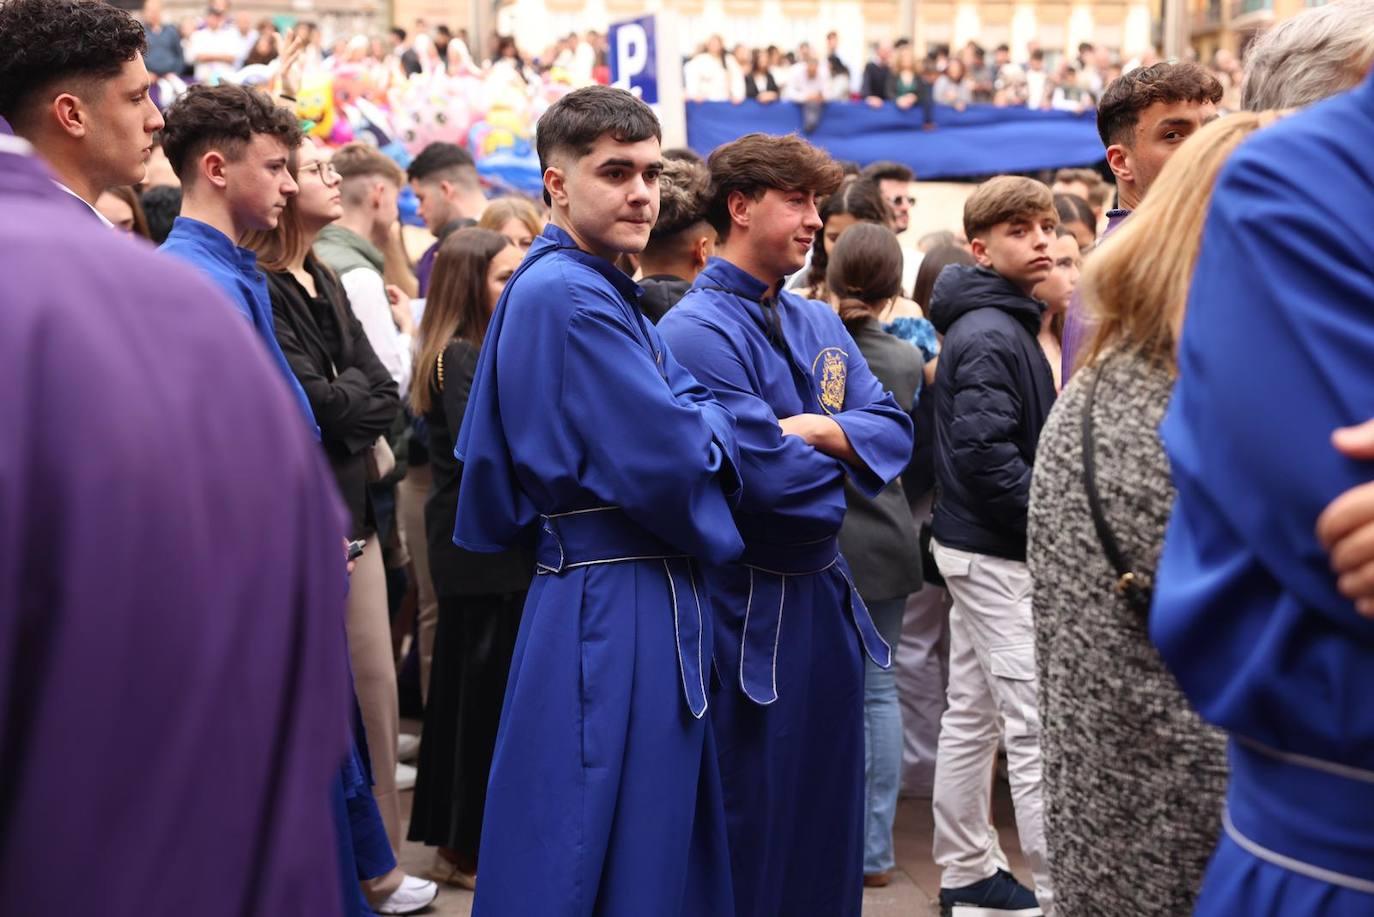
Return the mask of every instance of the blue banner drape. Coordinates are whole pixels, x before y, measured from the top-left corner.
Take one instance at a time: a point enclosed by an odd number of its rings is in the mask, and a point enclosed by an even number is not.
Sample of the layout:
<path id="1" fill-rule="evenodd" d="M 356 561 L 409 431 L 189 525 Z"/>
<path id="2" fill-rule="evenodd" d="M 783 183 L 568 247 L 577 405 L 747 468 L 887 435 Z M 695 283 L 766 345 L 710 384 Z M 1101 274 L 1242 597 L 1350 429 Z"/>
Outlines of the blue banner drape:
<path id="1" fill-rule="evenodd" d="M 954 178 L 1090 165 L 1105 157 L 1093 112 L 1081 114 L 974 105 L 963 111 L 936 105 L 934 130 L 923 130 L 920 108 L 901 110 L 890 102 L 877 109 L 862 103 L 827 103 L 815 130 L 805 138 L 837 157 L 865 164 L 879 160 L 899 161 L 911 167 L 921 179 Z M 687 136 L 690 147 L 704 156 L 720 145 L 756 130 L 776 135 L 802 131 L 802 107 L 794 103 L 780 102 L 767 104 L 749 103 L 693 102 L 686 103 Z"/>

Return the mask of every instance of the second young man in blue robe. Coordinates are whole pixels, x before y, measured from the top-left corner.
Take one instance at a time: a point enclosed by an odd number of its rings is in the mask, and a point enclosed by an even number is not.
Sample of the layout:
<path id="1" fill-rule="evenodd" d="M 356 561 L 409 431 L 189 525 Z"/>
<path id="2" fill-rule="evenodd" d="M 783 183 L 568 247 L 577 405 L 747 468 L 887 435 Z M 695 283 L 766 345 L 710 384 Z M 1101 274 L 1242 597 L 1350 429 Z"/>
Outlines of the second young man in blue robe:
<path id="1" fill-rule="evenodd" d="M 733 417 L 677 363 L 637 306 L 638 288 L 613 262 L 621 253 L 642 251 L 659 208 L 660 128 L 649 106 L 620 90 L 590 86 L 563 97 L 540 120 L 537 137 L 552 219 L 507 285 L 487 330 L 456 452 L 463 469 L 454 540 L 465 549 L 492 552 L 526 539 L 535 549 L 538 570 L 524 608 L 489 782 L 474 913 L 481 917 L 581 917 L 585 915 L 731 917 L 733 910 L 721 791 L 707 710 L 711 655 L 710 602 L 695 559 L 719 565 L 735 560 L 743 546 L 730 511 L 741 487 Z"/>
<path id="2" fill-rule="evenodd" d="M 838 316 L 828 305 L 780 291 L 785 277 L 800 268 L 820 226 L 815 200 L 839 187 L 842 171 L 828 156 L 798 138 L 752 134 L 719 148 L 711 157 L 712 193 L 710 220 L 722 241 L 687 295 L 657 326 L 678 360 L 736 416 L 744 492 L 734 517 L 746 547 L 739 563 L 714 563 L 706 570 L 715 614 L 715 663 L 719 678 L 711 699 L 728 826 L 736 914 L 762 917 L 807 914 L 858 917 L 862 902 L 863 757 L 863 653 L 887 667 L 891 650 L 879 636 L 838 552 L 836 539 L 845 511 L 844 481 L 848 478 L 871 497 L 904 470 L 912 451 L 912 422 L 873 376 Z"/>

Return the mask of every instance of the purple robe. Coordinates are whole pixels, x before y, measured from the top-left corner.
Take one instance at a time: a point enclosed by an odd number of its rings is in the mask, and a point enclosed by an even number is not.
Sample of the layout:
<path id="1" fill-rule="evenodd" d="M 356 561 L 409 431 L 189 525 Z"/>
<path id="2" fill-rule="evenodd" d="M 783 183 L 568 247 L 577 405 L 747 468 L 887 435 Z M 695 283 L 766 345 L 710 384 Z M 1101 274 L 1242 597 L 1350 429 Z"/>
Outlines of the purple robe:
<path id="1" fill-rule="evenodd" d="M 349 744 L 349 684 L 341 623 L 346 587 L 342 550 L 345 519 L 330 474 L 287 388 L 248 326 L 195 270 L 109 229 L 68 203 L 47 172 L 11 138 L 0 138 L 0 320 L 0 524 L 0 899 L 4 913 L 134 915 L 338 915 L 341 883 L 328 793 Z"/>
<path id="2" fill-rule="evenodd" d="M 1092 330 L 1092 325 L 1084 314 L 1080 295 L 1075 291 L 1072 296 L 1066 316 L 1061 345 L 1061 387 L 1067 384 L 1074 371 L 1078 354 L 1087 342 Z M 1100 246 L 1130 215 L 1130 210 L 1110 210 L 1108 214 L 1108 224 L 1098 242 Z"/>

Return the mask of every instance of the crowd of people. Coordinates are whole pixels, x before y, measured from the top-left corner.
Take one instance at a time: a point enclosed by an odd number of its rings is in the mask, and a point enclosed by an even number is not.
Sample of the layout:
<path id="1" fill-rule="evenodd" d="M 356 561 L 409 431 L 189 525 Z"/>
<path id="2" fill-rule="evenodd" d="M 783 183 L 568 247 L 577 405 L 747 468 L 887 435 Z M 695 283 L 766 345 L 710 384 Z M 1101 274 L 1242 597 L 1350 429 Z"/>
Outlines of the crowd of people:
<path id="1" fill-rule="evenodd" d="M 1152 47 L 1125 53 L 1083 41 L 1074 49 L 1045 51 L 1033 40 L 1017 58 L 1005 42 L 990 49 L 973 40 L 958 48 L 935 42 L 922 53 L 908 38 L 872 43 L 864 60 L 845 60 L 840 51 L 840 35 L 830 30 L 821 49 L 804 40 L 795 48 L 728 43 L 716 34 L 683 56 L 685 98 L 694 101 L 822 102 L 853 101 L 879 106 L 889 101 L 902 109 L 938 103 L 961 109 L 971 104 L 1081 112 L 1094 110 L 1107 86 L 1125 72 L 1158 63 L 1161 55 Z M 385 87 L 417 74 L 471 74 L 506 67 L 531 86 L 547 79 L 574 87 L 609 83 L 611 73 L 607 35 L 599 30 L 567 34 L 544 48 L 522 48 L 515 37 L 494 32 L 475 43 L 465 29 L 417 20 L 410 30 L 398 26 L 379 34 L 324 32 L 316 22 L 304 19 L 283 32 L 273 18 L 232 13 L 228 0 L 213 0 L 204 14 L 166 23 L 159 0 L 147 0 L 142 15 L 149 36 L 149 72 L 181 89 L 188 82 L 260 80 L 281 56 L 284 42 L 293 38 L 303 41 L 305 66 L 367 67 Z M 1222 110 L 1239 110 L 1242 72 L 1236 55 L 1222 48 L 1207 65 L 1223 87 Z"/>
<path id="2" fill-rule="evenodd" d="M 452 30 L 446 25 L 417 20 L 410 31 L 398 25 L 378 34 L 349 33 L 332 24 L 327 28 L 312 19 L 300 19 L 288 26 L 279 25 L 279 17 L 257 17 L 245 12 L 234 13 L 229 0 L 213 0 L 203 13 L 168 22 L 164 16 L 161 0 L 146 0 L 140 16 L 148 34 L 147 68 L 158 80 L 171 79 L 178 84 L 258 80 L 282 57 L 287 42 L 298 39 L 303 45 L 302 59 L 307 68 L 327 62 L 333 66 L 365 65 L 384 69 L 384 82 L 429 73 L 465 73 L 506 66 L 528 81 L 550 74 L 575 86 L 609 82 L 606 36 L 596 31 L 565 36 L 534 55 L 519 47 L 513 37 L 492 33 L 481 46 L 473 44 L 466 29 Z"/>
<path id="3" fill-rule="evenodd" d="M 876 42 L 863 62 L 846 62 L 839 53 L 840 34 L 828 32 L 824 54 L 803 41 L 794 51 L 771 45 L 760 49 L 737 43 L 728 53 L 721 36 L 712 36 L 685 64 L 686 97 L 698 101 L 740 102 L 748 99 L 766 103 L 780 99 L 801 102 L 859 101 L 877 107 L 890 101 L 903 109 L 940 103 L 960 110 L 973 103 L 1079 112 L 1094 110 L 1105 88 L 1124 72 L 1159 62 L 1160 56 L 1152 48 L 1128 57 L 1083 41 L 1073 53 L 1048 56 L 1037 42 L 1030 42 L 1023 60 L 1014 60 L 1010 46 L 1001 43 L 990 52 L 974 40 L 956 50 L 943 43 L 932 44 L 923 55 L 909 39 Z M 1229 110 L 1237 109 L 1241 74 L 1233 54 L 1220 51 L 1214 58 L 1213 73 L 1222 81 Z"/>
<path id="4" fill-rule="evenodd" d="M 543 197 L 487 196 L 469 149 L 434 141 L 403 168 L 369 142 L 330 146 L 305 134 L 292 62 L 310 53 L 309 35 L 229 45 L 222 7 L 212 36 L 188 35 L 192 67 L 242 67 L 269 44 L 285 58 L 257 88 L 206 74 L 158 107 L 159 27 L 97 0 L 0 0 L 0 258 L 10 279 L 0 296 L 1 418 L 13 432 L 0 443 L 0 747 L 8 802 L 0 808 L 0 896 L 18 911 L 45 909 L 74 861 L 84 864 L 63 905 L 69 913 L 408 914 L 426 910 L 445 887 L 472 890 L 478 915 L 859 916 L 864 889 L 892 882 L 898 794 L 930 799 L 943 916 L 1365 914 L 1374 893 L 1374 727 L 1361 693 L 1374 644 L 1374 427 L 1362 381 L 1373 357 L 1374 246 L 1360 217 L 1374 210 L 1374 0 L 1342 0 L 1303 12 L 1260 37 L 1232 83 L 1190 60 L 1116 65 L 1085 47 L 1073 84 L 1094 111 L 1108 169 L 991 177 L 971 193 L 953 230 L 906 245 L 916 177 L 898 162 L 840 163 L 801 137 L 749 134 L 701 156 L 667 148 L 650 107 L 595 78 L 602 61 L 574 38 L 555 53 L 590 77 L 543 113 L 536 136 Z M 1057 105 L 1064 81 L 1030 92 L 975 49 L 913 69 L 907 44 L 865 68 L 859 98 Z M 776 79 L 773 51 L 750 53 L 745 97 L 830 98 L 846 67 L 800 51 L 803 93 Z M 992 775 L 1003 752 L 1026 875 L 1014 876 L 991 819 Z M 736 95 L 723 45 L 715 39 L 688 63 L 688 83 Z M 410 188 L 433 243 L 413 260 L 400 231 L 398 199 Z M 418 741 L 399 730 L 409 656 L 423 725 Z M 404 839 L 435 849 L 423 877 L 397 865 Z"/>

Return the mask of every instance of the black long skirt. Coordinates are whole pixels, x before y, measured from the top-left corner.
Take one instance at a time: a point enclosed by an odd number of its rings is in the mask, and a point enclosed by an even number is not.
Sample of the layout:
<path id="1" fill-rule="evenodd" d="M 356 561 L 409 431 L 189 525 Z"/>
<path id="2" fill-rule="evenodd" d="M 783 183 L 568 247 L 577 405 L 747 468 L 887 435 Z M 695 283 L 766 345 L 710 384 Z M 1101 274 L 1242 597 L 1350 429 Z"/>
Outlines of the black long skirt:
<path id="1" fill-rule="evenodd" d="M 506 686 L 526 592 L 439 598 L 439 612 L 429 690 L 420 749 L 409 840 L 447 848 L 475 858 L 479 848 L 488 780 Z"/>

